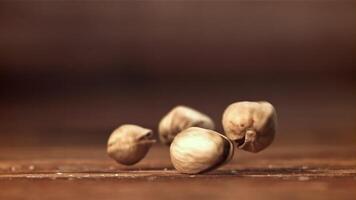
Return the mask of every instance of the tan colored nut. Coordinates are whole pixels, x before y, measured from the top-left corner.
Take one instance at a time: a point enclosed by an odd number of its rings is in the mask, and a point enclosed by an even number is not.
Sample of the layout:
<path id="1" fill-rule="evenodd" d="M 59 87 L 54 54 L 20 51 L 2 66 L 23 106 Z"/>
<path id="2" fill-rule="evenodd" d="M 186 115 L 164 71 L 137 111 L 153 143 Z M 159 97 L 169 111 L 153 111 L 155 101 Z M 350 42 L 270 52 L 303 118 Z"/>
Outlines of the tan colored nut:
<path id="1" fill-rule="evenodd" d="M 277 117 L 276 112 L 274 108 L 270 103 L 262 101 L 260 102 L 252 102 L 245 101 L 234 103 L 228 106 L 223 115 L 222 123 L 226 136 L 230 139 L 234 141 L 240 149 L 251 152 L 258 152 L 264 149 L 271 144 L 274 138 L 276 131 L 277 121 Z"/>
<path id="2" fill-rule="evenodd" d="M 204 114 L 194 109 L 184 106 L 177 106 L 171 110 L 168 114 L 163 117 L 159 124 L 159 137 L 161 142 L 168 145 L 172 142 L 175 136 L 181 131 L 190 127 L 199 127 L 209 129 L 214 129 L 214 124 L 211 118 Z"/>
<path id="3" fill-rule="evenodd" d="M 172 163 L 176 170 L 182 173 L 191 174 L 195 174 L 212 170 L 217 168 L 231 160 L 234 152 L 234 146 L 232 142 L 225 136 L 214 131 L 206 129 L 196 127 L 192 127 L 184 130 L 175 137 L 170 147 L 170 155 Z"/>
<path id="4" fill-rule="evenodd" d="M 149 149 L 156 140 L 152 139 L 153 134 L 151 130 L 135 125 L 126 124 L 119 127 L 115 130 L 113 132 L 109 138 L 108 143 L 107 152 L 110 157 L 115 160 L 119 163 L 126 165 L 132 165 L 138 162 L 145 157 Z"/>

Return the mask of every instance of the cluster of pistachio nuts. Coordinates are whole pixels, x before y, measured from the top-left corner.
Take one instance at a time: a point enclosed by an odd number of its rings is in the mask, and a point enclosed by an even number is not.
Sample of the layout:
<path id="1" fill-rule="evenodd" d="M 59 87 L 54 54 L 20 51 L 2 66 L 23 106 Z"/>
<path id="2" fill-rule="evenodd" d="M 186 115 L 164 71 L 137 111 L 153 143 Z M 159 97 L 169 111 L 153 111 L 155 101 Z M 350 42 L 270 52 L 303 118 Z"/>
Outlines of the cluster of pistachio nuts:
<path id="1" fill-rule="evenodd" d="M 215 125 L 211 118 L 204 114 L 194 109 L 184 106 L 178 106 L 174 108 L 163 117 L 159 124 L 158 130 L 160 142 L 170 146 L 170 155 L 172 163 L 176 170 L 182 173 L 191 174 L 196 174 L 212 170 L 230 161 L 234 153 L 235 145 L 240 149 L 247 151 L 256 153 L 264 149 L 272 143 L 276 132 L 277 120 L 276 112 L 273 106 L 269 103 L 264 101 L 256 102 L 243 101 L 231 104 L 225 109 L 222 119 L 222 123 L 225 135 L 219 133 L 214 131 Z M 144 158 L 152 144 L 155 143 L 152 130 L 147 129 L 136 125 L 126 124 L 116 129 L 111 135 L 108 141 L 107 153 L 112 158 L 118 162 L 125 165 L 132 165 Z"/>

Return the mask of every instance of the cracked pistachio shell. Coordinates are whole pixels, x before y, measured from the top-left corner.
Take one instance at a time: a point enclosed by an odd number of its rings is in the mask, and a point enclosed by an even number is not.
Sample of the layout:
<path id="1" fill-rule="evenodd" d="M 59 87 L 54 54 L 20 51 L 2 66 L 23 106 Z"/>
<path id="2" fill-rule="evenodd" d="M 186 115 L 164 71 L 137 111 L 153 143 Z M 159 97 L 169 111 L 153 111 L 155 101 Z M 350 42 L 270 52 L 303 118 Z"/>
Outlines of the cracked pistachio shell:
<path id="1" fill-rule="evenodd" d="M 222 122 L 225 133 L 228 138 L 235 142 L 240 149 L 251 152 L 258 152 L 264 149 L 269 146 L 272 142 L 275 136 L 277 124 L 277 119 L 276 112 L 273 106 L 269 103 L 264 101 L 256 102 L 243 101 L 234 103 L 228 106 L 224 112 Z"/>
<path id="2" fill-rule="evenodd" d="M 153 134 L 151 130 L 135 125 L 126 124 L 119 127 L 115 130 L 113 132 L 109 138 L 108 142 L 107 151 L 108 155 L 113 159 L 119 163 L 126 165 L 132 165 L 138 162 L 145 157 L 149 149 L 155 141 L 152 138 Z"/>
<path id="3" fill-rule="evenodd" d="M 191 174 L 197 174 L 202 172 L 206 172 L 217 168 L 227 162 L 231 160 L 234 152 L 234 146 L 232 142 L 225 136 L 217 132 L 210 130 L 196 127 L 192 127 L 184 130 L 175 137 L 170 147 L 170 155 L 172 163 L 176 170 L 182 173 Z"/>
<path id="4" fill-rule="evenodd" d="M 176 135 L 183 130 L 192 127 L 199 127 L 209 129 L 214 129 L 214 124 L 211 118 L 204 114 L 194 109 L 184 106 L 176 106 L 167 114 L 163 117 L 159 124 L 159 137 L 161 142 L 165 144 L 170 145 Z"/>

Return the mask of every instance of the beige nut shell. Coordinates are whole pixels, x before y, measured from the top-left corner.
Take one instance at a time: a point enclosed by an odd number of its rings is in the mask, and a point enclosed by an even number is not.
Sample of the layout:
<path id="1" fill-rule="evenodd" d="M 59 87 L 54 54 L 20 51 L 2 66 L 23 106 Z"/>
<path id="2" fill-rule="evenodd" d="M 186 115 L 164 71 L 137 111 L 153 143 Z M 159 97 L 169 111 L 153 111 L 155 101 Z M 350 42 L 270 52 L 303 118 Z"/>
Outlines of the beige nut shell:
<path id="1" fill-rule="evenodd" d="M 145 157 L 149 149 L 155 141 L 152 138 L 152 130 L 144 128 L 136 125 L 126 124 L 119 127 L 115 130 L 113 132 L 109 138 L 108 142 L 107 151 L 108 155 L 113 159 L 119 163 L 126 165 L 132 165 L 138 162 Z"/>
<path id="2" fill-rule="evenodd" d="M 212 170 L 218 167 L 231 160 L 234 152 L 234 146 L 232 142 L 225 136 L 214 131 L 206 129 L 195 127 L 190 128 L 186 129 L 177 135 L 174 139 L 170 147 L 170 155 L 172 163 L 176 170 L 182 173 L 191 174 L 195 174 Z"/>
<path id="3" fill-rule="evenodd" d="M 175 136 L 181 131 L 190 127 L 199 127 L 209 129 L 214 129 L 215 125 L 210 117 L 192 108 L 185 106 L 180 105 L 174 108 L 167 114 L 163 117 L 159 124 L 159 137 L 161 142 L 168 145 L 172 142 Z"/>
<path id="4" fill-rule="evenodd" d="M 225 133 L 228 138 L 234 141 L 240 149 L 251 152 L 258 152 L 266 148 L 271 144 L 274 139 L 276 131 L 277 123 L 277 117 L 276 112 L 272 104 L 264 101 L 256 102 L 243 101 L 234 103 L 228 106 L 224 112 L 222 122 Z"/>

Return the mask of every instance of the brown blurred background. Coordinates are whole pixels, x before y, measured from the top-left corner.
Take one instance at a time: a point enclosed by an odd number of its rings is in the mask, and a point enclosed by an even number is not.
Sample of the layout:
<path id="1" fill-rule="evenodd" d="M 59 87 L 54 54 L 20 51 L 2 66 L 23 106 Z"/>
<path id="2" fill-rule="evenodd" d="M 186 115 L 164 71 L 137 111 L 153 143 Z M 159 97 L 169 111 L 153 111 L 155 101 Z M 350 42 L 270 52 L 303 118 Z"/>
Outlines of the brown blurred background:
<path id="1" fill-rule="evenodd" d="M 317 0 L 295 1 L 291 0 L 279 1 L 268 0 L 252 1 L 152 1 L 61 1 L 50 0 L 46 1 L 0 1 L 0 8 L 0 144 L 6 146 L 20 146 L 37 145 L 41 146 L 86 145 L 104 145 L 111 131 L 121 123 L 134 123 L 156 130 L 160 118 L 174 106 L 178 104 L 189 105 L 212 116 L 221 131 L 220 119 L 224 108 L 232 102 L 242 100 L 267 100 L 276 106 L 279 116 L 279 134 L 275 143 L 282 145 L 311 143 L 334 144 L 355 144 L 356 138 L 356 62 L 356 2 L 344 0 L 336 1 Z"/>

